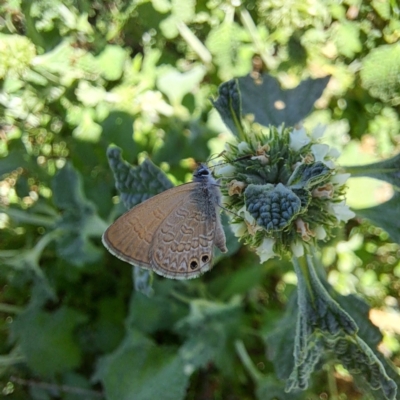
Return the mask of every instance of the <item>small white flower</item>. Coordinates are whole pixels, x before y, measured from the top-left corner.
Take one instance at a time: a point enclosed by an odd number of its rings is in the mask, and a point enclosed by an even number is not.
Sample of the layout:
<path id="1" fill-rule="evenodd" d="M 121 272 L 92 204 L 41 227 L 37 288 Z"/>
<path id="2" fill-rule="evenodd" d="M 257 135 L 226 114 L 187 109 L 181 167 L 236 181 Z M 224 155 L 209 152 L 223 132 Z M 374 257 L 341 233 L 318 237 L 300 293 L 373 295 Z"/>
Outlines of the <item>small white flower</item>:
<path id="1" fill-rule="evenodd" d="M 314 140 L 317 140 L 322 137 L 326 129 L 326 126 L 319 123 L 314 127 L 314 128 L 311 135 Z"/>
<path id="2" fill-rule="evenodd" d="M 315 144 L 311 146 L 311 150 L 315 160 L 315 162 L 321 162 L 325 164 L 328 168 L 333 169 L 335 168 L 335 163 L 331 160 L 325 160 L 325 156 L 326 157 L 330 155 L 330 148 L 328 145 L 324 144 Z"/>
<path id="3" fill-rule="evenodd" d="M 247 142 L 240 142 L 237 147 L 238 147 L 238 153 L 239 155 L 242 154 L 250 153 L 251 151 L 251 150 Z"/>
<path id="4" fill-rule="evenodd" d="M 250 224 L 256 224 L 256 220 L 255 219 L 250 213 L 247 209 L 245 205 L 240 209 L 238 210 L 237 214 L 243 218 L 246 221 Z"/>
<path id="5" fill-rule="evenodd" d="M 324 240 L 326 238 L 327 234 L 325 229 L 321 226 L 317 226 L 314 230 L 315 233 L 315 237 L 319 240 Z"/>
<path id="6" fill-rule="evenodd" d="M 330 203 L 329 206 L 329 212 L 334 215 L 335 215 L 338 220 L 346 222 L 350 219 L 355 217 L 355 212 L 351 211 L 348 205 L 346 205 L 345 201 L 341 201 L 340 203 Z"/>
<path id="7" fill-rule="evenodd" d="M 225 164 L 227 165 L 216 166 L 215 171 L 216 175 L 221 176 L 221 175 L 225 177 L 232 177 L 235 173 L 236 170 L 234 166 L 230 164 Z"/>
<path id="8" fill-rule="evenodd" d="M 258 155 L 260 156 L 255 156 L 251 157 L 251 160 L 257 160 L 259 161 L 261 165 L 267 165 L 269 162 L 269 157 L 265 155 Z"/>
<path id="9" fill-rule="evenodd" d="M 304 248 L 302 242 L 298 241 L 296 241 L 291 244 L 291 249 L 293 253 L 294 256 L 298 257 L 302 257 L 304 254 Z"/>
<path id="10" fill-rule="evenodd" d="M 328 151 L 328 155 L 330 158 L 337 159 L 341 154 L 339 150 L 335 148 L 330 148 L 329 153 Z"/>
<path id="11" fill-rule="evenodd" d="M 321 161 L 319 162 L 323 162 L 325 161 L 324 159 L 327 155 L 330 149 L 330 148 L 328 145 L 324 144 L 315 144 L 311 146 L 311 150 L 313 155 L 316 162 Z"/>
<path id="12" fill-rule="evenodd" d="M 225 206 L 229 205 L 231 202 L 231 197 L 229 196 L 222 195 L 221 198 L 221 204 Z"/>
<path id="13" fill-rule="evenodd" d="M 275 242 L 275 240 L 268 238 L 264 238 L 261 244 L 261 245 L 256 248 L 256 253 L 260 258 L 260 263 L 262 263 L 274 257 L 275 255 L 273 249 Z"/>
<path id="14" fill-rule="evenodd" d="M 241 237 L 246 233 L 247 229 L 247 227 L 245 223 L 243 222 L 239 222 L 241 223 L 232 223 L 231 222 L 230 227 L 233 233 L 236 237 Z"/>
<path id="15" fill-rule="evenodd" d="M 310 143 L 311 139 L 310 138 L 307 134 L 304 128 L 299 128 L 301 129 L 295 129 L 291 132 L 290 133 L 290 139 L 289 146 L 292 150 L 297 151 L 298 151 L 303 147 L 309 143 Z"/>
<path id="16" fill-rule="evenodd" d="M 345 173 L 341 174 L 336 174 L 331 177 L 331 183 L 341 186 L 344 185 L 351 175 L 350 173 Z"/>

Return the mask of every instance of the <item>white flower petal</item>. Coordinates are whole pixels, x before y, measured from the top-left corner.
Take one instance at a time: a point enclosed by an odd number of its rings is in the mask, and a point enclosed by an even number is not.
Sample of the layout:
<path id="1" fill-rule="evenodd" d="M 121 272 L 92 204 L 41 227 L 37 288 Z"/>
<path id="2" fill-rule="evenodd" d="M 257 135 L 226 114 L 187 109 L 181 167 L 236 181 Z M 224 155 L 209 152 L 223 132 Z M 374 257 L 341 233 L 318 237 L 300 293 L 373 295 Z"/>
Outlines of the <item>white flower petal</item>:
<path id="1" fill-rule="evenodd" d="M 236 237 L 241 237 L 246 233 L 247 229 L 247 227 L 245 223 L 243 222 L 239 222 L 241 223 L 236 223 L 230 224 L 230 227 L 233 233 Z"/>
<path id="2" fill-rule="evenodd" d="M 315 237 L 319 240 L 324 240 L 326 238 L 327 234 L 325 229 L 321 226 L 317 226 L 314 230 L 315 233 Z"/>
<path id="3" fill-rule="evenodd" d="M 318 123 L 314 128 L 311 135 L 314 140 L 316 140 L 322 137 L 326 129 L 326 125 L 321 125 L 323 124 Z"/>
<path id="4" fill-rule="evenodd" d="M 230 177 L 234 176 L 236 170 L 234 166 L 230 164 L 224 164 L 226 165 L 216 166 L 215 168 L 215 172 L 217 176 L 221 176 Z"/>
<path id="5" fill-rule="evenodd" d="M 304 128 L 300 128 L 302 129 L 295 129 L 288 135 L 290 135 L 290 139 L 289 146 L 292 150 L 297 151 L 309 143 L 310 143 L 311 139 L 310 138 L 307 134 Z"/>
<path id="6" fill-rule="evenodd" d="M 303 256 L 304 254 L 304 249 L 303 244 L 299 241 L 295 241 L 295 242 L 291 244 L 291 249 L 293 253 L 294 256 L 299 257 Z"/>
<path id="7" fill-rule="evenodd" d="M 256 222 L 255 218 L 253 217 L 247 209 L 245 205 L 239 210 L 238 210 L 237 214 L 240 216 L 250 224 L 255 224 Z"/>
<path id="8" fill-rule="evenodd" d="M 335 148 L 330 148 L 329 153 L 328 151 L 328 156 L 334 159 L 337 159 L 341 154 L 339 150 Z"/>
<path id="9" fill-rule="evenodd" d="M 264 238 L 261 244 L 261 245 L 256 248 L 256 253 L 260 258 L 260 263 L 262 263 L 274 257 L 275 255 L 273 249 L 275 242 L 275 240 L 268 238 Z"/>
<path id="10" fill-rule="evenodd" d="M 331 203 L 329 208 L 330 208 L 329 212 L 334 215 L 335 215 L 338 220 L 346 222 L 350 219 L 355 217 L 355 213 L 354 212 L 350 210 L 349 206 L 346 205 L 345 201 L 343 201 L 339 203 Z"/>
<path id="11" fill-rule="evenodd" d="M 315 161 L 325 162 L 324 158 L 326 157 L 330 149 L 330 148 L 328 145 L 324 144 L 315 144 L 311 146 L 312 155 L 313 153 L 315 160 Z"/>
<path id="12" fill-rule="evenodd" d="M 248 153 L 250 152 L 250 148 L 248 143 L 246 142 L 240 142 L 237 147 L 238 147 L 238 153 L 241 154 Z"/>
<path id="13" fill-rule="evenodd" d="M 330 180 L 333 184 L 341 186 L 344 185 L 351 175 L 350 173 L 344 173 L 342 174 L 337 174 L 332 176 Z"/>

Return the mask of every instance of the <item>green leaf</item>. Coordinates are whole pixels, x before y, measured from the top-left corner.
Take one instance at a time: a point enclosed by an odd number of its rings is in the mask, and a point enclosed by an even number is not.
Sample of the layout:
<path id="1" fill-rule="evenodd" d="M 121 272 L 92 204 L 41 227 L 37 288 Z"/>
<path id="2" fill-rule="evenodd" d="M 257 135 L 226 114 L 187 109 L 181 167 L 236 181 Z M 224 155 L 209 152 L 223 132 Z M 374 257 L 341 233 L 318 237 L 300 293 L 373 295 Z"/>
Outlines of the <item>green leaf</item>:
<path id="1" fill-rule="evenodd" d="M 90 241 L 90 237 L 95 236 L 100 236 L 105 230 L 107 226 L 97 215 L 93 203 L 87 200 L 83 192 L 83 187 L 81 178 L 78 172 L 74 168 L 68 163 L 54 176 L 52 184 L 54 203 L 64 212 L 56 225 L 65 233 L 57 239 L 57 251 L 60 257 L 74 265 L 81 266 L 87 263 L 94 262 L 100 258 L 103 253 L 101 249 L 97 247 Z"/>
<path id="2" fill-rule="evenodd" d="M 241 301 L 239 297 L 233 297 L 229 303 L 218 303 L 200 299 L 192 300 L 190 304 L 190 314 L 176 324 L 176 331 L 188 338 L 181 347 L 179 352 L 188 369 L 191 370 L 206 366 L 210 362 L 214 362 L 220 370 L 226 376 L 233 376 L 234 352 L 234 341 L 238 336 L 242 316 Z"/>
<path id="3" fill-rule="evenodd" d="M 110 112 L 105 120 L 101 122 L 102 130 L 102 138 L 109 144 L 114 144 L 120 148 L 124 149 L 124 153 L 128 160 L 136 159 L 138 152 L 137 145 L 135 145 L 133 138 L 134 132 L 133 128 L 134 120 L 133 116 L 127 112 L 114 110 Z"/>
<path id="4" fill-rule="evenodd" d="M 77 325 L 81 324 L 87 319 L 82 314 L 72 309 L 66 307 L 62 307 L 53 313 L 47 312 L 30 307 L 23 313 L 17 316 L 13 324 L 12 331 L 15 338 L 16 338 L 30 368 L 38 374 L 51 377 L 58 373 L 64 372 L 70 370 L 79 366 L 81 359 L 81 351 L 79 346 L 73 335 L 73 332 Z"/>
<path id="5" fill-rule="evenodd" d="M 360 52 L 362 49 L 362 44 L 360 40 L 360 32 L 359 25 L 352 22 L 341 21 L 336 27 L 333 37 L 334 40 L 339 53 L 349 58 L 354 58 L 355 54 Z"/>
<path id="6" fill-rule="evenodd" d="M 329 179 L 330 174 L 331 176 L 330 169 L 326 165 L 319 161 L 312 164 L 301 164 L 296 167 L 289 179 L 287 184 L 293 188 L 303 188 L 310 189 L 316 186 Z"/>
<path id="7" fill-rule="evenodd" d="M 365 342 L 359 337 L 352 338 L 346 337 L 332 342 L 325 341 L 327 347 L 333 350 L 336 356 L 350 373 L 357 376 L 359 383 L 362 383 L 361 388 L 367 387 L 371 393 L 378 392 L 384 399 L 391 400 L 396 400 L 397 386 L 393 380 L 388 376 L 382 364 Z"/>
<path id="8" fill-rule="evenodd" d="M 377 206 L 363 209 L 358 209 L 352 210 L 359 216 L 368 219 L 374 224 L 380 227 L 386 231 L 394 242 L 400 243 L 400 221 L 396 216 L 400 215 L 400 193 L 395 192 L 394 196 L 388 201 Z"/>
<path id="9" fill-rule="evenodd" d="M 292 258 L 298 280 L 299 308 L 300 315 L 304 315 L 305 320 L 312 330 L 318 329 L 323 333 L 334 336 L 343 333 L 350 335 L 355 334 L 358 329 L 357 325 L 347 312 L 331 297 L 326 289 L 322 284 L 315 271 L 313 257 L 307 254 L 306 258 L 307 262 L 300 263 L 296 258 Z"/>
<path id="10" fill-rule="evenodd" d="M 196 87 L 197 87 L 202 80 L 206 72 L 205 67 L 198 65 L 193 67 L 190 71 L 182 73 L 177 70 L 172 68 L 168 68 L 160 74 L 157 80 L 157 86 L 169 99 L 172 105 L 180 105 L 184 96 L 192 91 Z"/>
<path id="11" fill-rule="evenodd" d="M 0 178 L 4 175 L 12 172 L 19 168 L 23 168 L 29 171 L 31 174 L 40 172 L 38 168 L 36 160 L 28 154 L 26 147 L 20 139 L 14 139 L 7 142 L 8 153 L 6 157 L 0 158 Z"/>
<path id="12" fill-rule="evenodd" d="M 229 128 L 232 133 L 239 137 L 243 137 L 243 128 L 241 124 L 242 112 L 241 99 L 241 95 L 238 87 L 237 80 L 231 80 L 220 85 L 218 91 L 218 98 L 212 102 L 214 106 L 217 110 L 226 126 Z"/>
<path id="13" fill-rule="evenodd" d="M 163 279 L 165 280 L 154 280 L 154 293 L 150 298 L 139 292 L 134 292 L 130 302 L 129 315 L 126 322 L 127 326 L 132 328 L 150 334 L 159 331 L 171 329 L 171 327 L 187 314 L 187 306 L 173 298 L 171 294 L 178 293 L 182 289 L 177 281 Z"/>
<path id="14" fill-rule="evenodd" d="M 140 166 L 135 167 L 123 160 L 120 147 L 110 146 L 107 151 L 107 155 L 111 169 L 112 169 L 116 183 L 116 187 L 120 193 L 121 199 L 127 209 L 129 209 L 153 196 L 174 186 L 161 169 L 155 166 L 149 159 L 145 159 Z"/>
<path id="15" fill-rule="evenodd" d="M 262 400 L 299 400 L 306 396 L 304 393 L 285 393 L 285 385 L 283 381 L 279 381 L 273 374 L 263 375 L 254 364 L 249 355 L 242 341 L 238 339 L 235 343 L 236 351 L 243 365 L 252 379 L 256 388 L 256 395 L 257 399 Z"/>
<path id="16" fill-rule="evenodd" d="M 400 43 L 393 43 L 395 44 L 383 45 L 371 50 L 367 56 L 363 59 L 360 74 L 362 82 L 362 86 L 368 90 L 372 96 L 376 97 L 385 102 L 392 102 L 392 104 L 396 105 L 400 103 L 400 82 L 398 78 L 400 71 Z"/>
<path id="17" fill-rule="evenodd" d="M 297 301 L 297 295 L 293 295 L 290 299 L 283 317 L 276 324 L 273 330 L 272 330 L 265 335 L 264 340 L 267 346 L 267 353 L 268 359 L 272 361 L 276 375 L 279 379 L 284 380 L 288 379 L 294 367 L 294 361 L 293 356 L 294 348 L 294 344 L 296 336 L 296 324 L 298 312 Z"/>
<path id="18" fill-rule="evenodd" d="M 386 160 L 370 164 L 357 166 L 344 166 L 345 171 L 349 173 L 354 177 L 368 177 L 376 179 L 385 181 L 393 185 L 398 188 L 400 188 L 400 154 Z"/>
<path id="19" fill-rule="evenodd" d="M 97 371 L 96 376 L 103 383 L 106 399 L 111 400 L 151 400 L 155 399 L 176 400 L 184 399 L 189 381 L 189 374 L 184 373 L 184 365 L 174 347 L 158 346 L 148 339 L 136 332 L 129 332 L 126 338 L 116 351 L 100 360 Z"/>
<path id="20" fill-rule="evenodd" d="M 151 297 L 154 293 L 154 289 L 152 288 L 152 284 L 153 276 L 152 271 L 142 268 L 135 266 L 133 266 L 133 271 L 134 285 L 135 291 L 140 292 L 144 294 L 149 297 Z"/>
<path id="21" fill-rule="evenodd" d="M 294 392 L 286 393 L 284 382 L 278 381 L 273 375 L 269 375 L 261 380 L 257 381 L 256 386 L 256 395 L 258 400 L 294 400 L 309 399 L 310 397 L 305 394 L 301 392 Z"/>
<path id="22" fill-rule="evenodd" d="M 329 81 L 330 76 L 322 78 L 314 79 L 310 78 L 301 82 L 296 88 L 287 90 L 282 90 L 278 81 L 273 77 L 264 73 L 261 77 L 262 83 L 260 84 L 253 79 L 250 75 L 238 78 L 242 104 L 242 114 L 254 114 L 255 118 L 255 122 L 265 126 L 279 126 L 283 123 L 287 126 L 293 126 L 305 118 L 311 111 L 316 100 L 318 100 Z"/>
<path id="23" fill-rule="evenodd" d="M 332 294 L 341 307 L 346 310 L 356 323 L 359 329 L 357 333 L 372 349 L 376 349 L 378 345 L 382 340 L 383 337 L 379 329 L 373 324 L 369 318 L 369 312 L 371 307 L 361 298 L 355 295 L 351 294 L 347 296 L 340 295 L 336 292 Z M 324 285 L 328 284 L 325 280 Z"/>
<path id="24" fill-rule="evenodd" d="M 266 274 L 266 270 L 259 265 L 248 265 L 241 265 L 241 268 L 231 274 L 220 274 L 211 282 L 207 284 L 210 292 L 218 296 L 219 299 L 226 300 L 230 299 L 232 296 L 240 294 L 244 295 L 252 289 L 261 285 Z M 228 249 L 230 249 L 228 242 L 227 244 Z M 236 238 L 236 243 L 238 243 Z"/>
<path id="25" fill-rule="evenodd" d="M 98 55 L 97 60 L 98 67 L 105 79 L 109 81 L 115 81 L 121 78 L 125 64 L 127 60 L 127 52 L 122 47 L 115 45 L 107 45 L 102 52 Z"/>

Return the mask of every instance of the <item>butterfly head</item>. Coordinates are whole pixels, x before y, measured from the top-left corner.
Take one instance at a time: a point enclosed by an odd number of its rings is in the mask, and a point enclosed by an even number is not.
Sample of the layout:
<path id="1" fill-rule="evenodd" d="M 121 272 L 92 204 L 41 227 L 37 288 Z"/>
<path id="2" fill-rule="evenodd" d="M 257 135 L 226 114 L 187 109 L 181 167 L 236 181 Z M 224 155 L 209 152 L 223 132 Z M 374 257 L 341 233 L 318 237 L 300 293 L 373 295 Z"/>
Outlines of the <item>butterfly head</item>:
<path id="1" fill-rule="evenodd" d="M 199 166 L 194 173 L 193 176 L 194 181 L 199 182 L 204 182 L 209 181 L 209 180 L 211 176 L 211 172 L 209 168 L 204 164 L 200 164 Z"/>

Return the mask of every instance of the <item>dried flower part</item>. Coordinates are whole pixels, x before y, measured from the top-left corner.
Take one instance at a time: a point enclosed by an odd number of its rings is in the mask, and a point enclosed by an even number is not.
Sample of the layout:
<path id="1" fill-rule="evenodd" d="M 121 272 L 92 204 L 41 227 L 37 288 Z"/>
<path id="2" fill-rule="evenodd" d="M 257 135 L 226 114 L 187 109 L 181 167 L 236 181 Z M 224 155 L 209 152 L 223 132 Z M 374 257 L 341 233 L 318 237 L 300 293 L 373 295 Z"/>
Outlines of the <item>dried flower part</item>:
<path id="1" fill-rule="evenodd" d="M 313 155 L 314 154 L 309 153 L 307 154 L 303 157 L 302 158 L 302 163 L 307 164 L 311 164 L 316 161 L 315 160 L 315 159 Z"/>
<path id="2" fill-rule="evenodd" d="M 328 183 L 324 185 L 316 188 L 312 191 L 312 196 L 318 198 L 327 198 L 329 199 L 333 197 L 334 189 L 334 187 L 332 183 Z"/>
<path id="3" fill-rule="evenodd" d="M 228 185 L 228 195 L 230 196 L 237 195 L 241 194 L 243 190 L 246 186 L 246 183 L 233 179 Z"/>
<path id="4" fill-rule="evenodd" d="M 309 228 L 309 225 L 306 221 L 305 223 L 301 218 L 298 218 L 295 222 L 296 226 L 297 230 L 296 228 L 297 233 L 299 233 L 301 237 L 304 241 L 308 242 L 311 238 L 316 236 L 314 232 Z"/>
<path id="5" fill-rule="evenodd" d="M 258 156 L 254 156 L 250 158 L 253 160 L 257 160 L 259 161 L 261 165 L 265 165 L 269 163 L 269 157 L 265 155 L 260 155 Z"/>
<path id="6" fill-rule="evenodd" d="M 223 157 L 231 168 L 224 167 L 217 170 L 217 174 L 223 184 L 222 191 L 225 205 L 234 215 L 231 222 L 235 235 L 255 249 L 262 262 L 277 255 L 304 255 L 304 247 L 315 244 L 316 240 L 328 240 L 341 221 L 346 221 L 355 215 L 345 203 L 344 192 L 348 175 L 337 173 L 334 161 L 339 154 L 328 146 L 319 142 L 322 131 L 318 126 L 318 132 L 308 135 L 304 128 L 272 128 L 263 132 L 258 126 L 253 132 L 247 134 L 246 139 L 239 143 L 227 144 L 225 153 Z"/>
<path id="7" fill-rule="evenodd" d="M 259 156 L 265 156 L 270 149 L 270 148 L 269 144 L 266 144 L 262 145 L 259 143 L 256 151 L 256 155 Z"/>

